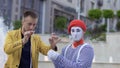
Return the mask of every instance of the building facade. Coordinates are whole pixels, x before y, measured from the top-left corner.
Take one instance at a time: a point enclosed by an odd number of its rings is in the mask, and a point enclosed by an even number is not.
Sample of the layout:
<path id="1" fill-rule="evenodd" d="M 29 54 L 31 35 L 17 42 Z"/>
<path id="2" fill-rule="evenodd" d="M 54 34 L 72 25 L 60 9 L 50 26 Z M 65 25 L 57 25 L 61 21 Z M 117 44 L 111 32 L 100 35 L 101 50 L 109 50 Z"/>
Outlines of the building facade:
<path id="1" fill-rule="evenodd" d="M 22 0 L 13 0 L 12 11 L 12 21 L 19 20 L 21 20 L 23 12 L 25 12 L 27 10 L 32 10 L 36 12 L 38 14 L 39 18 L 38 25 L 37 23 L 36 33 L 44 33 L 42 34 L 47 33 L 55 32 L 54 31 L 54 21 L 57 16 L 63 16 L 67 18 L 68 22 L 73 19 L 76 18 L 76 5 L 77 1 L 69 0 L 61 0 L 63 1 L 59 0 L 61 1 L 57 0 L 24 0 L 26 1 Z"/>
<path id="2" fill-rule="evenodd" d="M 90 28 L 94 28 L 94 25 L 97 23 L 105 24 L 104 23 L 106 22 L 104 18 L 102 18 L 98 21 L 95 21 L 96 23 L 91 23 L 91 22 L 88 17 L 88 11 L 91 9 L 102 9 L 100 10 L 108 9 L 113 10 L 115 15 L 116 15 L 117 10 L 120 10 L 120 6 L 119 8 L 120 4 L 119 5 L 120 1 L 120 0 L 80 0 L 80 4 L 79 2 L 80 6 L 80 11 L 79 16 L 80 14 L 80 19 L 84 20 L 86 22 L 88 29 Z M 109 24 L 110 28 L 110 29 L 115 30 L 116 30 L 116 27 L 117 19 L 115 16 L 114 18 L 110 20 L 110 26 Z"/>
<path id="3" fill-rule="evenodd" d="M 22 18 L 22 14 L 26 11 L 29 10 L 33 11 L 38 14 L 38 18 L 39 17 L 36 29 L 36 33 L 41 33 L 42 25 L 42 18 L 43 10 L 42 12 L 43 8 L 43 4 L 44 0 L 13 0 L 14 5 L 13 3 L 12 16 L 12 21 L 19 20 L 23 19 Z"/>
<path id="4" fill-rule="evenodd" d="M 66 23 L 68 23 L 73 19 L 80 19 L 84 20 L 87 25 L 88 28 L 91 28 L 94 24 L 91 23 L 88 17 L 88 12 L 90 9 L 94 9 L 98 8 L 102 10 L 105 9 L 112 9 L 116 15 L 116 11 L 119 10 L 120 10 L 119 4 L 120 2 L 119 0 L 0 0 L 0 15 L 4 16 L 5 20 L 5 24 L 10 28 L 12 24 L 11 22 L 14 22 L 16 20 L 21 20 L 23 12 L 25 12 L 27 10 L 32 10 L 36 12 L 38 14 L 39 18 L 38 24 L 36 29 L 36 33 L 48 33 L 55 32 L 55 30 L 54 26 L 56 17 L 61 16 L 62 16 L 66 17 L 68 22 Z M 116 18 L 111 22 L 115 22 L 113 23 L 115 24 L 111 23 L 111 27 L 114 27 L 115 29 L 116 21 L 117 21 Z M 99 21 L 104 23 L 104 19 L 101 21 Z"/>
<path id="5" fill-rule="evenodd" d="M 9 29 L 11 25 L 11 19 L 12 13 L 11 15 L 12 9 L 11 11 L 12 7 L 12 2 L 14 1 L 10 0 L 0 0 L 0 16 L 3 16 L 4 20 L 4 23 L 8 28 Z"/>
<path id="6" fill-rule="evenodd" d="M 116 15 L 117 11 L 120 10 L 120 6 L 119 8 L 120 4 L 120 0 L 103 0 L 103 6 L 101 8 L 102 10 L 107 9 L 113 10 L 114 14 L 114 16 L 111 20 L 110 18 L 109 25 L 109 30 L 112 31 L 116 31 L 116 25 L 118 22 Z M 105 20 L 104 17 L 102 22 L 105 23 Z"/>
<path id="7" fill-rule="evenodd" d="M 76 0 L 72 1 L 74 0 L 46 0 L 46 2 L 44 2 L 44 10 L 42 11 L 45 11 L 43 19 L 43 21 L 42 25 L 43 23 L 42 28 L 42 33 L 48 33 L 55 32 L 54 24 L 55 22 L 54 23 L 55 18 L 59 16 L 63 16 L 67 18 L 68 22 L 71 20 L 76 18 L 76 5 L 77 1 Z"/>

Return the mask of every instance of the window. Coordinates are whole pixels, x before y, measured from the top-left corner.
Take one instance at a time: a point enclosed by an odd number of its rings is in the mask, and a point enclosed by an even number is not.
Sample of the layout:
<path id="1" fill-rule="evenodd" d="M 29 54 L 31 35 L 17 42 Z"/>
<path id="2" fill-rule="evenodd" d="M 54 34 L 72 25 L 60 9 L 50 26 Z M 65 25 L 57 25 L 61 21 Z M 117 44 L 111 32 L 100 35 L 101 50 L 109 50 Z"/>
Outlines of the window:
<path id="1" fill-rule="evenodd" d="M 83 12 L 84 12 L 84 0 L 81 0 L 80 3 L 80 11 Z"/>
<path id="2" fill-rule="evenodd" d="M 116 7 L 117 0 L 114 0 L 114 7 Z"/>
<path id="3" fill-rule="evenodd" d="M 15 14 L 14 19 L 17 20 L 18 18 L 17 14 L 16 16 Z"/>
<path id="4" fill-rule="evenodd" d="M 18 12 L 18 7 L 16 7 L 15 11 Z"/>
<path id="5" fill-rule="evenodd" d="M 71 3 L 72 3 L 72 0 L 66 0 Z"/>
<path id="6" fill-rule="evenodd" d="M 99 8 L 102 7 L 103 3 L 103 0 L 97 0 L 97 4 Z"/>
<path id="7" fill-rule="evenodd" d="M 94 4 L 95 6 L 94 2 L 91 2 L 91 9 L 94 9 Z"/>
<path id="8" fill-rule="evenodd" d="M 19 4 L 19 0 L 16 0 L 16 4 L 18 5 Z"/>
<path id="9" fill-rule="evenodd" d="M 108 0 L 106 1 L 109 3 L 112 1 Z"/>
<path id="10" fill-rule="evenodd" d="M 7 0 L 3 0 L 3 3 L 6 4 Z"/>

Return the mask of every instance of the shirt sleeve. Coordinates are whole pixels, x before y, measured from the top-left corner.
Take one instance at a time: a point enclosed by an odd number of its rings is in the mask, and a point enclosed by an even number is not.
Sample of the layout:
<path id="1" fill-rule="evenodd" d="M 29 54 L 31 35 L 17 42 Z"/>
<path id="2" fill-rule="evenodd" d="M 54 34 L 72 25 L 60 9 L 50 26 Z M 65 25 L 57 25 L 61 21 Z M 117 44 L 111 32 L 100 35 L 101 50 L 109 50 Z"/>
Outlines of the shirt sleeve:
<path id="1" fill-rule="evenodd" d="M 60 64 L 58 64 L 58 61 L 53 61 L 55 68 L 65 68 Z M 63 56 L 64 56 L 64 52 L 66 47 L 62 48 L 62 51 L 60 55 Z"/>
<path id="2" fill-rule="evenodd" d="M 84 68 L 91 67 L 92 62 L 94 54 L 93 49 L 94 48 L 88 47 L 84 47 L 81 52 L 80 54 L 81 54 L 79 58 L 78 62 L 74 62 L 70 60 L 68 60 L 68 59 L 63 56 L 65 55 L 62 55 L 62 54 L 58 56 L 58 58 L 54 61 L 56 64 L 55 63 L 56 67 L 56 68 L 60 68 L 59 67 L 63 68 L 65 67 L 66 68 Z M 58 67 L 56 66 L 60 66 Z"/>

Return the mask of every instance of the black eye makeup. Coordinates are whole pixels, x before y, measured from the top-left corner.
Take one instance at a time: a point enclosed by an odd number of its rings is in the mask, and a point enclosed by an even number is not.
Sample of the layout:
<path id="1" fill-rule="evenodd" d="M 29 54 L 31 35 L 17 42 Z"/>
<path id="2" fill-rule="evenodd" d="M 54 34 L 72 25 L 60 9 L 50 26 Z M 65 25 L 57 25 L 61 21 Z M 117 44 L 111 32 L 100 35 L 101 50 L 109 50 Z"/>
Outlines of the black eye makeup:
<path id="1" fill-rule="evenodd" d="M 73 29 L 70 30 L 73 32 L 75 32 L 75 30 Z"/>
<path id="2" fill-rule="evenodd" d="M 80 29 L 76 29 L 77 33 L 78 32 L 82 31 Z"/>

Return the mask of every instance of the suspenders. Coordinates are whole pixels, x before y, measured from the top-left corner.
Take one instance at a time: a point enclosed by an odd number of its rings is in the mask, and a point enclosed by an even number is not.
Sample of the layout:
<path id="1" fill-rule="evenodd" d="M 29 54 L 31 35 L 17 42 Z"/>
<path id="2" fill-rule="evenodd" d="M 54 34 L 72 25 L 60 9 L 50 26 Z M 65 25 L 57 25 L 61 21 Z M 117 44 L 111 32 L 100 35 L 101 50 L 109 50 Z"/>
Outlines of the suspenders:
<path id="1" fill-rule="evenodd" d="M 77 64 L 79 61 L 78 62 L 79 58 L 79 57 L 81 53 L 81 51 L 84 47 L 85 45 L 86 47 L 87 43 L 84 43 L 79 49 L 76 60 Z M 68 49 L 71 45 L 71 44 L 67 46 L 65 50 L 64 55 L 66 58 L 66 54 Z M 90 68 L 92 67 L 88 67 L 86 68 Z"/>
<path id="2" fill-rule="evenodd" d="M 82 45 L 79 50 L 78 53 L 76 60 L 76 62 L 78 62 L 81 51 L 86 44 L 87 46 L 87 43 L 86 43 Z"/>
<path id="3" fill-rule="evenodd" d="M 80 55 L 80 53 L 81 51 L 86 44 L 87 46 L 87 43 L 84 43 L 80 48 L 77 55 L 76 61 L 77 63 Z M 66 54 L 68 49 L 71 45 L 71 44 L 67 46 L 65 50 L 64 56 L 66 57 Z"/>

